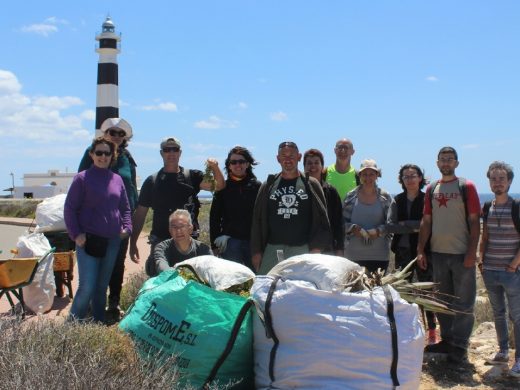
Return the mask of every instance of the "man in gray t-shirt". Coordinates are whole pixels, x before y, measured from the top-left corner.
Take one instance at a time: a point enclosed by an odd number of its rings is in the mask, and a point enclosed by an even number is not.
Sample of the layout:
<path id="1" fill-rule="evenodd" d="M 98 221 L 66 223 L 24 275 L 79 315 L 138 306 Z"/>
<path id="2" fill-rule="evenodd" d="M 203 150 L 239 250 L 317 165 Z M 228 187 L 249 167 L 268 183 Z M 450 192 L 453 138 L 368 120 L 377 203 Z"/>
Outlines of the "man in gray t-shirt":
<path id="1" fill-rule="evenodd" d="M 169 219 L 169 231 L 172 238 L 163 241 L 155 246 L 153 254 L 153 262 L 155 266 L 156 275 L 167 269 L 172 268 L 175 264 L 194 257 L 205 255 L 212 255 L 211 249 L 205 244 L 192 238 L 191 235 L 193 228 L 190 214 L 187 210 L 179 209 L 172 213 Z"/>

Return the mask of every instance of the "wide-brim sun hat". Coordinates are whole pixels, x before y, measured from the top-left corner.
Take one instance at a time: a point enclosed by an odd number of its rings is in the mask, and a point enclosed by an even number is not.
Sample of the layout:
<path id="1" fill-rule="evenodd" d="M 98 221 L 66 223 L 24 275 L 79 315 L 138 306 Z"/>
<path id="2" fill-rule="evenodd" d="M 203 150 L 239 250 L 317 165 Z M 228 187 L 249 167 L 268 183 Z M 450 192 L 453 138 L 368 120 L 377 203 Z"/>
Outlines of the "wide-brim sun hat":
<path id="1" fill-rule="evenodd" d="M 126 134 L 124 138 L 128 140 L 129 139 L 133 136 L 133 133 L 131 125 L 125 120 L 121 118 L 108 118 L 103 122 L 101 126 L 100 131 L 104 134 L 107 130 L 115 128 L 118 129 L 125 131 Z"/>

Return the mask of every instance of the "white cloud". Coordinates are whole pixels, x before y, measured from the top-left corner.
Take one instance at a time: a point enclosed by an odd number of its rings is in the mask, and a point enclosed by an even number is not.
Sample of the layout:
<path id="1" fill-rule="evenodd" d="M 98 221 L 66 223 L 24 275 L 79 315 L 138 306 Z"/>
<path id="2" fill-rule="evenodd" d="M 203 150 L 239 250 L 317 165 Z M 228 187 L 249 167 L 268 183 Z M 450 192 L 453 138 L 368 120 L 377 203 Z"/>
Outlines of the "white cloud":
<path id="1" fill-rule="evenodd" d="M 279 111 L 270 114 L 270 119 L 274 121 L 284 121 L 288 120 L 288 118 L 287 114 L 281 111 Z"/>
<path id="2" fill-rule="evenodd" d="M 51 34 L 55 33 L 59 30 L 58 29 L 55 25 L 42 23 L 36 23 L 38 24 L 34 24 L 26 26 L 22 26 L 21 31 L 27 33 L 33 33 L 47 37 Z"/>
<path id="3" fill-rule="evenodd" d="M 80 115 L 81 118 L 85 120 L 94 121 L 96 117 L 96 114 L 94 110 L 84 110 Z"/>
<path id="4" fill-rule="evenodd" d="M 208 120 L 203 120 L 195 122 L 194 127 L 202 129 L 210 129 L 231 128 L 237 128 L 239 124 L 237 121 L 233 121 L 222 119 L 217 116 L 213 115 L 214 116 L 210 116 Z"/>
<path id="5" fill-rule="evenodd" d="M 57 25 L 67 25 L 70 23 L 64 19 L 60 19 L 54 16 L 46 18 L 42 23 L 37 23 L 21 26 L 20 30 L 25 33 L 32 33 L 47 37 L 52 34 L 58 32 L 58 28 Z"/>
<path id="6" fill-rule="evenodd" d="M 160 103 L 153 105 L 142 106 L 141 109 L 145 111 L 160 111 L 177 112 L 178 109 L 176 104 L 172 102 L 163 102 L 165 103 Z"/>
<path id="7" fill-rule="evenodd" d="M 50 97 L 37 97 L 33 100 L 35 105 L 51 109 L 55 109 L 59 110 L 66 109 L 70 107 L 84 104 L 82 100 L 76 97 L 67 96 L 63 97 L 52 96 Z"/>
<path id="8" fill-rule="evenodd" d="M 28 140 L 33 140 L 40 143 L 44 142 L 59 141 L 63 143 L 72 142 L 87 142 L 91 139 L 93 132 L 85 129 L 81 122 L 87 118 L 91 120 L 92 115 L 86 111 L 76 114 L 63 114 L 62 110 L 77 106 L 83 105 L 83 101 L 78 97 L 68 96 L 63 97 L 53 96 L 40 96 L 32 97 L 23 94 L 21 84 L 14 73 L 0 69 L 0 143 L 5 144 L 9 139 Z"/>
<path id="9" fill-rule="evenodd" d="M 189 148 L 198 153 L 203 153 L 209 150 L 223 149 L 222 148 L 222 146 L 213 144 L 198 143 L 196 144 L 191 144 L 190 143 Z"/>
<path id="10" fill-rule="evenodd" d="M 248 105 L 244 102 L 239 102 L 238 104 L 238 108 L 241 109 L 247 109 L 248 107 Z"/>
<path id="11" fill-rule="evenodd" d="M 432 82 L 436 82 L 440 80 L 435 76 L 431 75 L 432 76 L 428 76 L 424 79 L 427 81 Z"/>
<path id="12" fill-rule="evenodd" d="M 0 70 L 0 96 L 5 94 L 7 95 L 16 93 L 20 91 L 22 87 L 17 78 L 12 72 L 4 70 Z"/>

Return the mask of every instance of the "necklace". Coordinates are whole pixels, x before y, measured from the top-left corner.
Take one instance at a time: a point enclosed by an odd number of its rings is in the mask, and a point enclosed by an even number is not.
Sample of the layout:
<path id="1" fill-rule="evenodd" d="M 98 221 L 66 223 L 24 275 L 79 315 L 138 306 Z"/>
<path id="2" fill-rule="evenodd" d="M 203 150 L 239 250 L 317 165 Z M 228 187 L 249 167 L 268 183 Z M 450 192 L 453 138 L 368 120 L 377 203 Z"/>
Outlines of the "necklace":
<path id="1" fill-rule="evenodd" d="M 501 226 L 502 217 L 504 217 L 507 211 L 507 207 L 508 202 L 506 202 L 503 206 L 503 208 L 499 214 L 497 208 L 496 200 L 493 200 L 493 204 L 496 218 L 497 218 L 497 224 L 499 229 Z"/>

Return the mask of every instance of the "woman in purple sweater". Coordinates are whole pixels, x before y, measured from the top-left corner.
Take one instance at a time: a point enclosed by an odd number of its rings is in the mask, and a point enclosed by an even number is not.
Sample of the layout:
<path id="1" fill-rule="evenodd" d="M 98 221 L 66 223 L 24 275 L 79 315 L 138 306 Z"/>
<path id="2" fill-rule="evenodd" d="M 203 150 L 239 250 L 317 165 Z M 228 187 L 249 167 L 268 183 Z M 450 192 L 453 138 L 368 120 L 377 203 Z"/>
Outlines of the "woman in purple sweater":
<path id="1" fill-rule="evenodd" d="M 75 176 L 67 195 L 64 211 L 65 221 L 70 238 L 75 241 L 79 275 L 79 286 L 73 301 L 70 312 L 69 319 L 84 320 L 90 304 L 94 321 L 104 322 L 107 288 L 113 268 L 121 239 L 128 237 L 132 229 L 130 208 L 123 181 L 120 176 L 114 173 L 109 169 L 111 165 L 117 158 L 117 151 L 114 143 L 101 137 L 94 140 L 90 148 L 90 155 L 94 164 L 88 169 L 79 173 Z"/>

